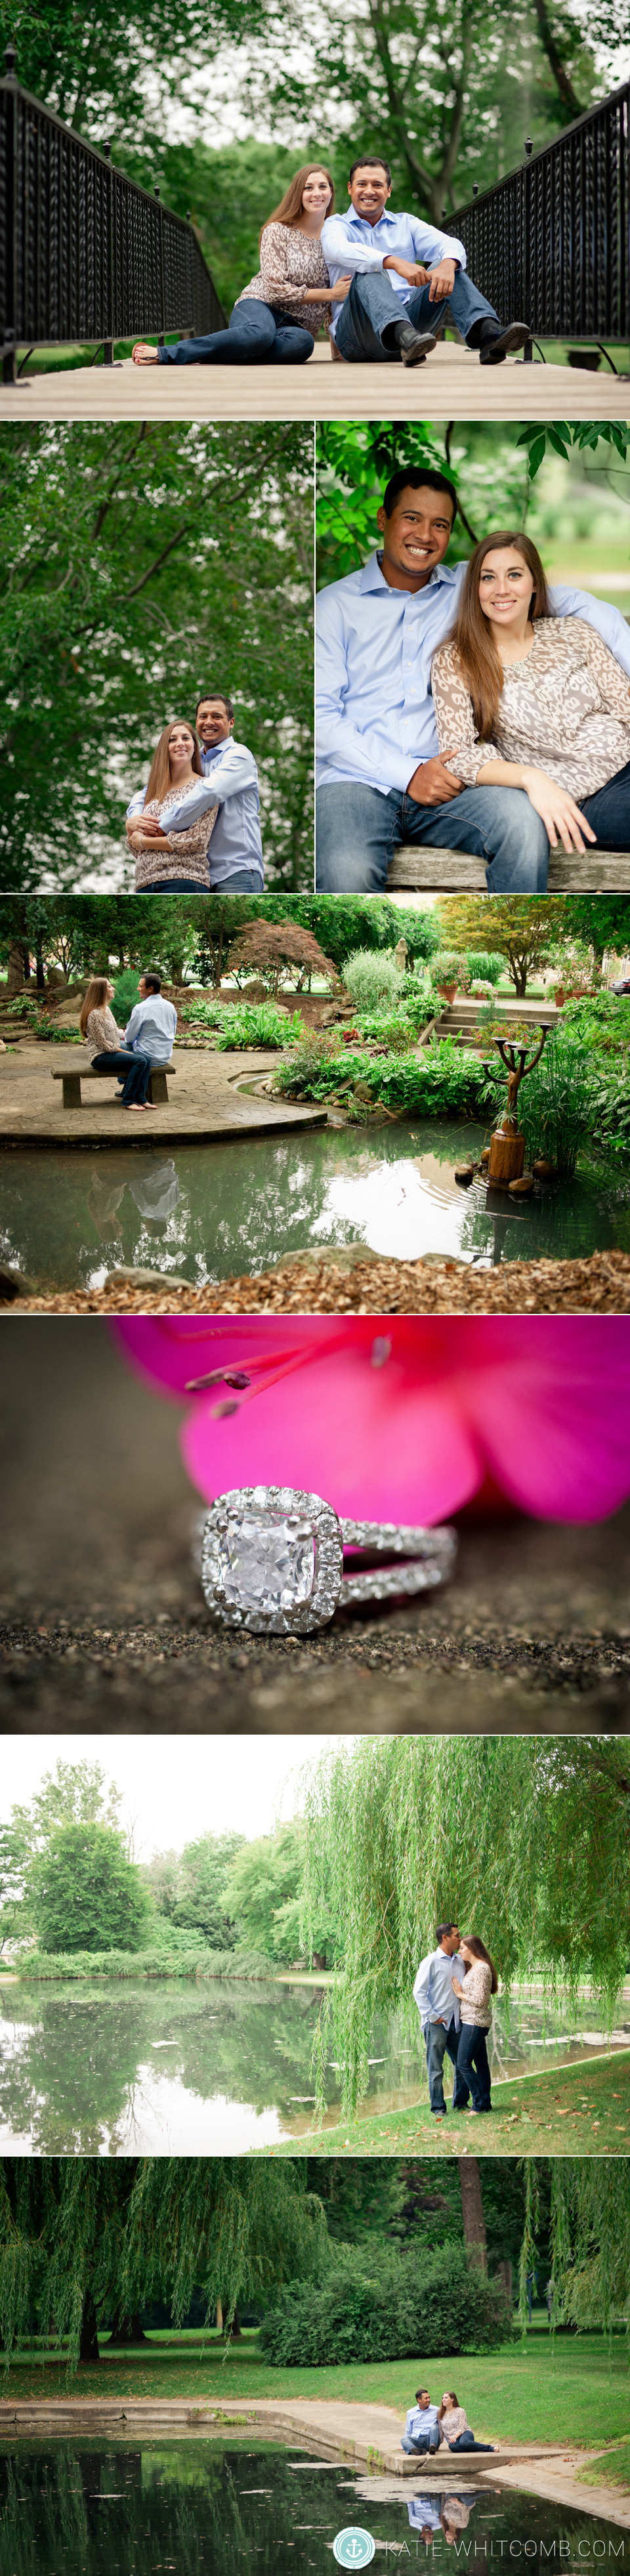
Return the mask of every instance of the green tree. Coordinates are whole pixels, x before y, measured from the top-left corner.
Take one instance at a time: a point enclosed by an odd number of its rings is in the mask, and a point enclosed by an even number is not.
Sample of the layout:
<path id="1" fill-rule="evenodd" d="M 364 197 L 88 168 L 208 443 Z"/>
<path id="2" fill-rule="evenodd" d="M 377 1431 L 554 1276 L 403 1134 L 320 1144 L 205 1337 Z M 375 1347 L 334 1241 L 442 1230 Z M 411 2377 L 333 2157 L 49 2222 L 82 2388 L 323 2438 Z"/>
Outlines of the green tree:
<path id="1" fill-rule="evenodd" d="M 527 898 L 502 895 L 492 897 L 464 896 L 440 897 L 436 906 L 444 941 L 450 948 L 472 952 L 485 950 L 491 943 L 493 951 L 505 957 L 509 975 L 518 998 L 525 998 L 528 974 L 544 965 L 566 930 L 565 898 L 561 896 Z"/>
<path id="2" fill-rule="evenodd" d="M 210 68 L 218 42 L 251 37 L 264 23 L 264 11 L 258 0 L 202 0 L 182 0 L 175 16 L 169 0 L 137 0 L 123 21 L 114 0 L 93 0 L 89 12 L 78 11 L 71 0 L 46 0 L 46 6 L 31 7 L 28 0 L 1 0 L 0 25 L 2 44 L 12 42 L 17 48 L 17 68 L 21 82 L 77 132 L 93 140 L 113 139 L 114 157 L 126 166 L 130 149 L 159 143 L 148 124 L 145 67 L 151 61 L 165 105 L 180 94 L 193 54 Z"/>
<path id="3" fill-rule="evenodd" d="M 374 2013 L 401 2009 L 412 2015 L 411 1997 L 419 1956 L 434 1946 L 436 1921 L 457 1918 L 462 1929 L 481 1930 L 507 1989 L 515 1977 L 542 1970 L 550 1993 L 575 1994 L 579 1977 L 590 1976 L 609 2015 L 623 1975 L 630 1927 L 627 1866 L 630 1778 L 623 1740 L 565 1737 L 539 1743 L 531 1738 L 425 1740 L 366 1739 L 351 1750 L 327 1753 L 311 1780 L 307 1793 L 303 1920 L 307 1944 L 311 1906 L 320 1903 L 324 1887 L 336 1919 L 344 1964 L 332 1997 L 336 2056 L 344 2072 L 344 2105 L 354 2108 L 367 2083 L 367 2063 Z M 319 2088 L 327 2045 L 328 1996 L 322 2009 L 317 2055 Z"/>
<path id="4" fill-rule="evenodd" d="M 242 1843 L 223 1881 L 223 1899 L 230 1917 L 237 1923 L 240 1939 L 271 1957 L 289 1961 L 300 1950 L 300 1888 L 303 1864 L 303 1828 L 299 1818 L 279 1827 L 275 1834 Z M 336 1930 L 325 1886 L 314 1908 L 310 1926 L 308 1954 L 332 1959 L 336 1952 Z"/>
<path id="5" fill-rule="evenodd" d="M 630 945 L 630 897 L 595 896 L 569 896 L 565 898 L 566 928 L 568 936 L 582 939 L 593 947 L 597 960 L 601 961 L 606 951 L 611 949 L 621 955 L 626 954 Z"/>
<path id="6" fill-rule="evenodd" d="M 125 804 L 141 782 L 164 722 L 174 712 L 192 719 L 201 688 L 226 688 L 237 706 L 237 736 L 248 741 L 259 764 L 263 838 L 270 881 L 286 887 L 312 884 L 312 432 L 308 424 L 139 424 L 13 426 L 0 449 L 3 567 L 0 577 L 0 709 L 5 755 L 0 767 L 0 846 L 4 889 L 21 893 L 73 890 L 97 859 L 104 885 L 134 886 L 124 827 Z"/>
<path id="7" fill-rule="evenodd" d="M 42 1949 L 48 1952 L 100 1951 L 117 1948 L 137 1950 L 148 1927 L 150 1905 L 137 1866 L 128 1860 L 121 1834 L 114 1827 L 95 1822 L 75 1821 L 51 1827 L 45 1846 L 29 1866 L 27 1882 L 29 1913 Z"/>
<path id="8" fill-rule="evenodd" d="M 33 1874 L 37 1863 L 45 1859 L 53 1837 L 68 1826 L 80 1831 L 97 1823 L 113 1831 L 120 1839 L 122 1795 L 113 1781 L 106 1785 L 106 1776 L 100 1765 L 86 1760 L 75 1765 L 58 1759 L 54 1773 L 46 1773 L 28 1805 L 15 1803 L 2 1832 L 0 1871 L 0 1937 L 23 1937 L 33 1929 Z"/>
<path id="9" fill-rule="evenodd" d="M 156 1854 L 141 1873 L 157 1908 L 177 1929 L 201 1931 L 211 1947 L 221 1950 L 234 1948 L 236 1936 L 235 1925 L 226 1909 L 222 1894 L 226 1871 L 243 1844 L 243 1837 L 236 1833 L 217 1835 L 207 1832 L 185 1846 L 181 1854 Z"/>

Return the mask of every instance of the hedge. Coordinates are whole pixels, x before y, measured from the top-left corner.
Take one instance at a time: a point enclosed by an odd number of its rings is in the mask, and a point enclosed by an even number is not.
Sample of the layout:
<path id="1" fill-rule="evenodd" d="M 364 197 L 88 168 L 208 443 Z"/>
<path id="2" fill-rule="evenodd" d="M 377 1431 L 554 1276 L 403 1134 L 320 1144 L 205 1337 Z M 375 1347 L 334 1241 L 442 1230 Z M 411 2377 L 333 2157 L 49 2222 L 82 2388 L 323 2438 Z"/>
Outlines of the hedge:
<path id="1" fill-rule="evenodd" d="M 454 2357 L 464 2352 L 496 2350 L 513 2336 L 513 2318 L 502 2287 L 471 2267 L 459 2248 L 448 2245 L 432 2255 L 391 2256 L 377 2278 L 369 2278 L 357 2262 L 357 2249 L 317 2287 L 296 2281 L 278 2292 L 275 2307 L 262 2319 L 260 2346 L 272 2367 L 306 2367 L 412 2358 L 421 2364 L 423 2355 Z"/>

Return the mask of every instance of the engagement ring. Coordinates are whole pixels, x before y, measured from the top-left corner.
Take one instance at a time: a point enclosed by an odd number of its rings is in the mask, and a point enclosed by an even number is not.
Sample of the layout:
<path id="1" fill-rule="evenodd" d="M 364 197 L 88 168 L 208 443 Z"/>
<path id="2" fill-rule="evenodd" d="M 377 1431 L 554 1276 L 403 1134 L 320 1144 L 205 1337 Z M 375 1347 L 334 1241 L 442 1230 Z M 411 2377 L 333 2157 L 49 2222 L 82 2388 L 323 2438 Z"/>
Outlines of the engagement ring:
<path id="1" fill-rule="evenodd" d="M 201 1576 L 206 1599 L 214 1624 L 257 1633 L 310 1634 L 330 1621 L 336 1609 L 420 1592 L 443 1583 L 453 1571 L 457 1548 L 456 1532 L 447 1525 L 429 1529 L 338 1518 L 332 1507 L 316 1495 L 293 1489 L 261 1486 L 227 1492 L 215 1501 L 202 1529 Z M 344 1574 L 344 1550 L 365 1556 L 399 1560 Z"/>

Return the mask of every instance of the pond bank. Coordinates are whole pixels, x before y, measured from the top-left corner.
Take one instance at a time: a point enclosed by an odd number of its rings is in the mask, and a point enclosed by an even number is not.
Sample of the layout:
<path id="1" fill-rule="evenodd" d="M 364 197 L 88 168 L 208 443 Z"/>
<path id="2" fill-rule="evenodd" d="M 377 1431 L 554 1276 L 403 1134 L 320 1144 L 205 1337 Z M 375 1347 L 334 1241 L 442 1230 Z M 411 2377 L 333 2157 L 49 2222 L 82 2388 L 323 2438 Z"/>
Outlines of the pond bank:
<path id="1" fill-rule="evenodd" d="M 165 1276 L 163 1288 L 112 1279 L 99 1288 L 57 1290 L 53 1293 L 4 1298 L 5 1311 L 64 1314 L 353 1313 L 453 1314 L 458 1313 L 630 1313 L 630 1253 L 611 1249 L 575 1259 L 512 1261 L 482 1269 L 450 1257 L 428 1256 L 410 1263 L 350 1246 L 319 1255 L 302 1252 L 283 1259 L 254 1277 L 244 1274 L 195 1288 L 177 1286 Z"/>

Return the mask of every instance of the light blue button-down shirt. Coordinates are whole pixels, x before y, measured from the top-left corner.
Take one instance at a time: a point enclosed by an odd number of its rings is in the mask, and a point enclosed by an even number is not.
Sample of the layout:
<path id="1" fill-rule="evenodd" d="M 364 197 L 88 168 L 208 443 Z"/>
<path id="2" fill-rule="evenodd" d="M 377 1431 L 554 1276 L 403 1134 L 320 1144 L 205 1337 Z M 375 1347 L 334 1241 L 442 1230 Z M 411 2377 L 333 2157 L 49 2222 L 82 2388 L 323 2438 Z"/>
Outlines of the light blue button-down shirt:
<path id="1" fill-rule="evenodd" d="M 444 255 L 453 258 L 464 271 L 466 267 L 466 251 L 462 242 L 404 212 L 397 213 L 385 208 L 377 223 L 371 225 L 350 205 L 347 213 L 329 216 L 323 224 L 321 241 L 332 288 L 340 276 L 350 273 L 364 274 L 381 271 L 385 257 L 398 256 L 408 263 L 417 262 L 433 268 Z M 389 281 L 404 306 L 415 289 L 395 270 L 387 270 Z M 332 334 L 336 337 L 336 324 L 343 305 L 332 303 Z"/>
<path id="2" fill-rule="evenodd" d="M 439 749 L 431 688 L 431 658 L 452 628 L 466 566 L 439 564 L 424 587 L 414 593 L 389 587 L 383 576 L 380 556 L 375 552 L 362 568 L 320 592 L 316 604 L 316 785 L 360 780 L 384 794 L 405 789 L 418 764 L 437 756 Z M 630 630 L 619 610 L 579 590 L 558 583 L 549 590 L 552 609 L 559 615 L 579 614 L 599 633 L 630 677 Z"/>
<path id="3" fill-rule="evenodd" d="M 406 2437 L 416 2440 L 428 2435 L 437 2429 L 442 2440 L 441 2430 L 438 2424 L 438 2407 L 434 2403 L 423 2409 L 416 2403 L 407 2411 L 406 2424 Z"/>
<path id="4" fill-rule="evenodd" d="M 218 802 L 219 808 L 208 847 L 211 888 L 218 889 L 238 870 L 246 868 L 256 872 L 263 884 L 263 864 L 257 767 L 252 753 L 229 736 L 211 750 L 201 752 L 202 776 L 194 789 L 168 810 L 168 832 L 186 829 L 212 804 Z M 141 789 L 132 799 L 127 811 L 130 818 L 141 813 L 146 789 Z"/>
<path id="5" fill-rule="evenodd" d="M 449 1956 L 439 1947 L 421 1961 L 413 1988 L 413 1997 L 419 2011 L 423 2032 L 430 2022 L 455 2019 L 456 2027 L 459 2027 L 460 2017 L 459 2001 L 453 1990 L 453 1974 L 460 1974 L 458 1955 Z"/>

